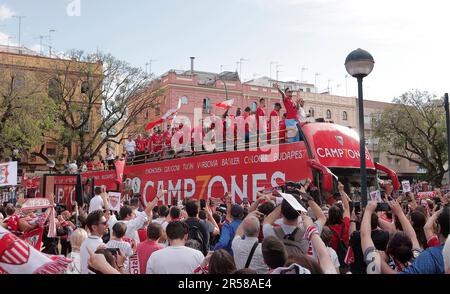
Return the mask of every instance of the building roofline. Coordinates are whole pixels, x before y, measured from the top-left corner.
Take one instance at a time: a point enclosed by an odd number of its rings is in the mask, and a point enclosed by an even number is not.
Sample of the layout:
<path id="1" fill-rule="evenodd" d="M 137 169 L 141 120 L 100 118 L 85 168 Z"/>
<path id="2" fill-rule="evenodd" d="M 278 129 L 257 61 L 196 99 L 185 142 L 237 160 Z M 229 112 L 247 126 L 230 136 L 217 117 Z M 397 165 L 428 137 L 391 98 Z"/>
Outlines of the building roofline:
<path id="1" fill-rule="evenodd" d="M 70 58 L 64 59 L 66 58 L 59 58 L 43 56 L 36 53 L 36 55 L 29 54 L 23 53 L 18 53 L 6 51 L 1 51 L 0 49 L 0 54 L 10 55 L 21 56 L 37 58 L 50 60 L 59 61 L 74 61 L 78 63 L 93 64 L 93 65 L 98 63 L 94 62 L 91 62 L 75 60 Z M 25 47 L 21 47 L 31 51 L 33 51 L 32 50 Z M 18 48 L 20 47 L 16 47 L 14 48 Z M 9 46 L 4 46 L 7 47 Z"/>

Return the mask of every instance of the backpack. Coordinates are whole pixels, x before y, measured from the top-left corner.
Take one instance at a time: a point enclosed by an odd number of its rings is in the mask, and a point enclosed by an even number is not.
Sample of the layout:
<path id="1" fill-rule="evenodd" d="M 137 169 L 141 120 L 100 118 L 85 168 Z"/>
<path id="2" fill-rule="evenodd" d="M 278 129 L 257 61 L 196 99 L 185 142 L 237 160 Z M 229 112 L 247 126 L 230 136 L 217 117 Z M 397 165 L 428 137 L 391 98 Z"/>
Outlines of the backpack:
<path id="1" fill-rule="evenodd" d="M 341 232 L 340 232 L 338 244 L 336 252 L 337 254 L 341 269 L 345 269 L 349 267 L 347 265 L 346 262 L 345 262 L 348 250 L 348 246 L 345 243 L 342 238 L 344 233 L 345 226 L 344 223 L 342 223 Z M 331 230 L 333 234 L 337 236 L 337 234 L 334 230 L 330 229 Z"/>
<path id="2" fill-rule="evenodd" d="M 294 254 L 299 251 L 303 253 L 303 254 L 307 254 L 307 252 L 309 244 L 308 240 L 303 238 L 304 232 L 304 231 L 299 228 L 296 228 L 293 232 L 289 234 L 285 234 L 282 228 L 277 226 L 274 230 L 274 231 L 276 235 L 282 242 L 285 246 L 288 254 Z"/>
<path id="3" fill-rule="evenodd" d="M 195 225 L 191 226 L 189 226 L 188 235 L 188 240 L 194 240 L 198 242 L 201 246 L 202 250 L 202 253 L 206 256 L 207 252 L 208 254 L 207 250 L 206 241 L 205 241 L 202 233 L 199 227 Z"/>

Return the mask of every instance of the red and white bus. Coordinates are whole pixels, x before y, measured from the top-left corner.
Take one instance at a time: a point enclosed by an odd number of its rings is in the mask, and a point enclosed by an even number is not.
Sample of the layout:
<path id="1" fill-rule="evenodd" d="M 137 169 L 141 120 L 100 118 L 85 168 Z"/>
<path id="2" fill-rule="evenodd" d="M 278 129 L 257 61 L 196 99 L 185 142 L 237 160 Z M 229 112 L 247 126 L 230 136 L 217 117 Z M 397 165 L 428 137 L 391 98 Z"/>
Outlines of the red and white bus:
<path id="1" fill-rule="evenodd" d="M 140 193 L 144 204 L 149 203 L 159 189 L 165 189 L 169 193 L 163 198 L 163 203 L 168 205 L 185 198 L 207 199 L 210 197 L 221 198 L 226 191 L 238 203 L 245 197 L 252 201 L 256 199 L 257 191 L 282 185 L 287 181 L 297 181 L 307 178 L 313 179 L 313 185 L 320 188 L 322 197 L 327 193 L 337 192 L 337 180 L 343 183 L 348 193 L 359 186 L 360 178 L 359 174 L 360 170 L 359 137 L 356 131 L 347 127 L 330 123 L 308 123 L 298 128 L 302 139 L 297 142 L 280 144 L 276 151 L 269 152 L 261 151 L 229 151 L 209 153 L 179 158 L 160 160 L 139 164 L 125 166 L 124 174 L 130 183 L 134 193 Z M 395 172 L 373 161 L 366 148 L 367 186 L 378 188 L 378 172 L 385 172 L 392 181 L 395 190 L 399 189 L 400 183 Z M 83 182 L 89 178 L 94 178 L 95 186 L 105 185 L 109 190 L 114 190 L 116 186 L 114 171 L 85 172 L 81 175 Z M 62 192 L 55 188 L 59 199 L 66 197 L 68 192 Z M 57 181 L 62 190 L 66 179 L 62 178 Z"/>

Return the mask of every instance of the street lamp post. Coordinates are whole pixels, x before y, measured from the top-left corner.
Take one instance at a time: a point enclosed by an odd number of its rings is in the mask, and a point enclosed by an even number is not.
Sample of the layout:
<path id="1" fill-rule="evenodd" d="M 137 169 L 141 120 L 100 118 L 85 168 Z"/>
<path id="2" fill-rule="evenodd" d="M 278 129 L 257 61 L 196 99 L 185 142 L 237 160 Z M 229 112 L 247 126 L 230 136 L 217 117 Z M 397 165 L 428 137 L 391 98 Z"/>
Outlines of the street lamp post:
<path id="1" fill-rule="evenodd" d="M 449 98 L 448 93 L 445 93 L 444 98 L 444 104 L 446 116 L 446 124 L 447 138 L 447 142 L 448 158 L 447 160 L 448 164 L 446 165 L 450 166 L 450 127 L 449 102 Z M 449 175 L 449 180 L 448 184 L 450 185 L 450 170 L 449 168 L 448 177 Z"/>
<path id="2" fill-rule="evenodd" d="M 360 146 L 360 168 L 361 200 L 363 208 L 367 205 L 368 196 L 367 191 L 366 159 L 364 129 L 364 119 L 363 96 L 363 88 L 362 86 L 363 78 L 370 74 L 374 66 L 374 59 L 370 53 L 359 48 L 350 53 L 345 60 L 345 66 L 348 73 L 357 79 L 358 85 L 358 95 L 359 117 Z"/>

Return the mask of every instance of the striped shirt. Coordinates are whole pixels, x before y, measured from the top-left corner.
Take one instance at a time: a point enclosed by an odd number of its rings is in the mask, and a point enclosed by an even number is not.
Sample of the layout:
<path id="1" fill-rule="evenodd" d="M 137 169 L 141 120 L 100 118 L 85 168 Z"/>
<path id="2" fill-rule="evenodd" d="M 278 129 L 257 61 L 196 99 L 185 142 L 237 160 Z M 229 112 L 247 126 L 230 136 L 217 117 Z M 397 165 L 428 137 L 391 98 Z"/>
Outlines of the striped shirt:
<path id="1" fill-rule="evenodd" d="M 129 257 L 133 255 L 133 251 L 131 247 L 130 243 L 129 243 L 125 241 L 111 240 L 106 244 L 108 248 L 117 248 L 121 250 L 125 256 Z"/>

